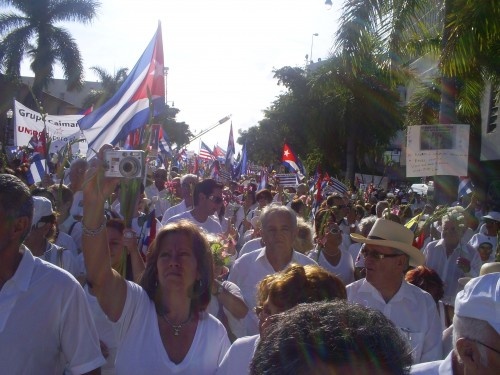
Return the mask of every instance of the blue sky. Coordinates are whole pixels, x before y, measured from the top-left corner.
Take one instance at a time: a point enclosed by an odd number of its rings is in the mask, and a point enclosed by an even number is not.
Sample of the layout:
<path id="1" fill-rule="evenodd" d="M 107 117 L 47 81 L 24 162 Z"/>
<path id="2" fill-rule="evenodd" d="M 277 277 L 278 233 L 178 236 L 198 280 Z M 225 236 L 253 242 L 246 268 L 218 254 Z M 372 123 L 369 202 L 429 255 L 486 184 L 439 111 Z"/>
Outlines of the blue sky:
<path id="1" fill-rule="evenodd" d="M 173 101 L 180 112 L 177 119 L 188 123 L 195 134 L 210 127 L 231 113 L 235 142 L 238 137 L 238 130 L 256 125 L 263 116 L 262 111 L 270 105 L 282 89 L 273 78 L 272 69 L 287 66 L 305 66 L 305 54 L 310 54 L 313 39 L 313 59 L 327 58 L 331 51 L 339 17 L 341 1 L 337 0 L 331 10 L 327 11 L 322 0 L 116 0 L 101 0 L 102 4 L 98 17 L 90 26 L 74 23 L 64 24 L 80 46 L 86 70 L 86 80 L 97 80 L 87 68 L 98 65 L 111 73 L 122 67 L 132 68 L 154 34 L 158 21 L 162 23 L 165 64 L 169 68 L 167 101 Z M 201 137 L 203 141 L 211 147 L 218 144 L 225 149 L 227 145 L 230 121 Z M 31 75 L 27 61 L 21 74 Z M 197 152 L 199 145 L 196 140 L 189 148 Z M 56 78 L 63 78 L 60 73 Z"/>

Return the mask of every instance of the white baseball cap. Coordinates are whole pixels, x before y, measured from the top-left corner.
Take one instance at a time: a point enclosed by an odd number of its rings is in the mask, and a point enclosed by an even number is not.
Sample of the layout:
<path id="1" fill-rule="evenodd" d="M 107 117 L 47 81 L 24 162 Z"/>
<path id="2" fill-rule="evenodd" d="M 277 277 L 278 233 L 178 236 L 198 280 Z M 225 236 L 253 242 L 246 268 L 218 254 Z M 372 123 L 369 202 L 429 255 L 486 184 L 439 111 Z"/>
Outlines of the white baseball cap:
<path id="1" fill-rule="evenodd" d="M 43 217 L 52 215 L 54 212 L 52 206 L 51 201 L 45 197 L 39 196 L 33 196 L 34 208 L 33 212 L 32 225 L 36 225 L 40 220 Z"/>
<path id="2" fill-rule="evenodd" d="M 465 285 L 464 290 L 459 292 L 456 297 L 455 304 L 455 314 L 462 317 L 467 317 L 487 321 L 497 333 L 500 334 L 500 272 L 488 274 L 472 279 Z"/>
<path id="3" fill-rule="evenodd" d="M 500 212 L 494 211 L 489 211 L 487 215 L 483 216 L 483 219 L 488 219 L 493 220 L 499 222 L 500 222 Z"/>

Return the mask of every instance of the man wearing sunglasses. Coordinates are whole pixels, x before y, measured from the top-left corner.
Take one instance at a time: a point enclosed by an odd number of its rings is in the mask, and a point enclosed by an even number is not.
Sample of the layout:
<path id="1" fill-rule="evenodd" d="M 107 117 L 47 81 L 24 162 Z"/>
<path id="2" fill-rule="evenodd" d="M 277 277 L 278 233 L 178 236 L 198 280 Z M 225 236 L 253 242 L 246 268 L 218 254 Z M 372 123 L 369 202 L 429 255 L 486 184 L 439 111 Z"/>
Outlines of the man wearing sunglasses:
<path id="1" fill-rule="evenodd" d="M 408 283 L 404 279 L 404 274 L 409 266 L 416 266 L 424 264 L 424 256 L 418 249 L 412 246 L 414 236 L 412 231 L 400 224 L 386 219 L 377 219 L 367 237 L 353 233 L 350 237 L 355 241 L 363 243 L 361 253 L 365 260 L 366 278 L 347 285 L 348 300 L 380 311 L 398 327 L 411 346 L 414 363 L 426 362 L 441 359 L 442 351 L 441 337 L 442 333 L 437 309 L 433 299 L 430 295 L 419 288 Z"/>
<path id="2" fill-rule="evenodd" d="M 221 225 L 213 215 L 217 212 L 223 203 L 222 193 L 223 189 L 223 185 L 212 179 L 206 179 L 194 185 L 193 200 L 194 208 L 177 215 L 170 218 L 166 223 L 175 222 L 182 219 L 185 219 L 192 222 L 209 233 L 215 235 L 224 234 Z"/>

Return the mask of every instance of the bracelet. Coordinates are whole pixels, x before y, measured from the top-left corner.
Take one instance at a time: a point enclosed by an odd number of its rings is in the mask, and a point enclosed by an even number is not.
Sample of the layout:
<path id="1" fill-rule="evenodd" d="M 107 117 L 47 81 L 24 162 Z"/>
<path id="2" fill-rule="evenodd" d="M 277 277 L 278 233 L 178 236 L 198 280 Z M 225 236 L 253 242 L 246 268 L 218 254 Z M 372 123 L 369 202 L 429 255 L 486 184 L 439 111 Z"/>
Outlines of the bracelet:
<path id="1" fill-rule="evenodd" d="M 102 232 L 105 227 L 106 223 L 106 218 L 104 215 L 104 219 L 103 221 L 99 227 L 95 229 L 90 229 L 85 226 L 83 220 L 81 221 L 82 227 L 82 233 L 85 235 L 93 237 L 97 236 L 98 234 Z"/>

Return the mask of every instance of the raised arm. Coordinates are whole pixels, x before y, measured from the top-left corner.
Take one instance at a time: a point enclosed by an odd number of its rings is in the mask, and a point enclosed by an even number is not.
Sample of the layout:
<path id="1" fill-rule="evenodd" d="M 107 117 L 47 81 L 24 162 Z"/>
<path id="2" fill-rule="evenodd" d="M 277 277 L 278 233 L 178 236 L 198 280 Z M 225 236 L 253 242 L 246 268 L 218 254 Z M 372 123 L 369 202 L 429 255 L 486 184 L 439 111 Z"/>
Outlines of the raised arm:
<path id="1" fill-rule="evenodd" d="M 117 321 L 121 315 L 124 306 L 126 295 L 126 284 L 124 279 L 111 267 L 104 211 L 105 200 L 113 191 L 119 179 L 104 178 L 104 170 L 102 160 L 104 150 L 113 148 L 109 145 L 105 145 L 99 152 L 97 157 L 90 161 L 83 186 L 83 207 L 84 215 L 82 221 L 82 246 L 87 274 L 87 280 L 92 292 L 96 297 L 101 307 L 110 320 Z"/>

